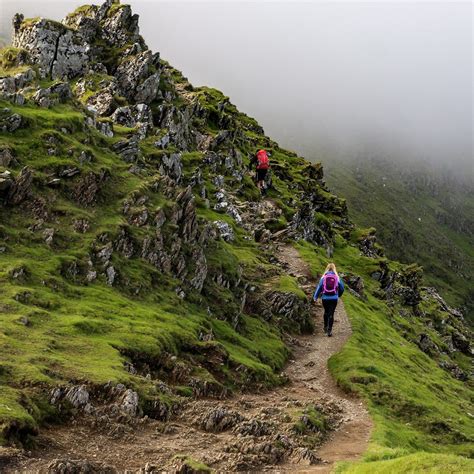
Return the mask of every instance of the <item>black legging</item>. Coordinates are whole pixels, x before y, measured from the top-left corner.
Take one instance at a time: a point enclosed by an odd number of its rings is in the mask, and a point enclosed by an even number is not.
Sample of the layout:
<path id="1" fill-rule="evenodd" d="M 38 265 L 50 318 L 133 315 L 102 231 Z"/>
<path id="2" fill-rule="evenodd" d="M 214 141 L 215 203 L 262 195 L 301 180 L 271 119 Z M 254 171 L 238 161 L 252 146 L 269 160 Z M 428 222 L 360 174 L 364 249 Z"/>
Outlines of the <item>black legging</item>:
<path id="1" fill-rule="evenodd" d="M 327 329 L 328 333 L 331 333 L 334 320 L 334 315 L 338 300 L 336 299 L 322 299 L 322 301 L 324 309 L 324 327 Z"/>

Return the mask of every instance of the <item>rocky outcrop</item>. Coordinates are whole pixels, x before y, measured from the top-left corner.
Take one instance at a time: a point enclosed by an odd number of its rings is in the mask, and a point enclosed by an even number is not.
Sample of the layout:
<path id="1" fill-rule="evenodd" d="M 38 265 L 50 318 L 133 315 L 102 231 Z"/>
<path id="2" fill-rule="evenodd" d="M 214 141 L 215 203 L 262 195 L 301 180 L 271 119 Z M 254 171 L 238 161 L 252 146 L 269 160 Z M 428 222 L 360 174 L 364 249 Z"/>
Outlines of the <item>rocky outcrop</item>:
<path id="1" fill-rule="evenodd" d="M 120 93 L 128 100 L 132 103 L 144 104 L 148 104 L 157 97 L 160 76 L 159 69 L 159 54 L 153 54 L 149 51 L 145 51 L 136 55 L 124 59 L 117 68 L 115 75 Z"/>
<path id="2" fill-rule="evenodd" d="M 80 33 L 54 21 L 43 19 L 24 21 L 22 16 L 16 16 L 13 23 L 13 31 L 12 42 L 15 47 L 21 48 L 27 51 L 32 61 L 39 66 L 40 72 L 43 77 L 50 76 L 55 79 L 71 79 L 86 72 L 90 58 L 89 53 L 90 46 L 84 40 Z"/>
<path id="3" fill-rule="evenodd" d="M 309 301 L 294 293 L 277 291 L 267 291 L 263 293 L 257 292 L 251 292 L 247 295 L 246 304 L 246 311 L 252 314 L 259 314 L 268 321 L 272 321 L 287 331 L 295 333 L 313 333 L 314 327 L 310 312 L 310 306 Z"/>
<path id="4" fill-rule="evenodd" d="M 8 189 L 8 194 L 6 198 L 7 204 L 15 206 L 21 203 L 27 199 L 31 194 L 31 187 L 33 179 L 33 173 L 28 167 L 24 167 L 19 174 L 16 179 L 12 181 Z"/>

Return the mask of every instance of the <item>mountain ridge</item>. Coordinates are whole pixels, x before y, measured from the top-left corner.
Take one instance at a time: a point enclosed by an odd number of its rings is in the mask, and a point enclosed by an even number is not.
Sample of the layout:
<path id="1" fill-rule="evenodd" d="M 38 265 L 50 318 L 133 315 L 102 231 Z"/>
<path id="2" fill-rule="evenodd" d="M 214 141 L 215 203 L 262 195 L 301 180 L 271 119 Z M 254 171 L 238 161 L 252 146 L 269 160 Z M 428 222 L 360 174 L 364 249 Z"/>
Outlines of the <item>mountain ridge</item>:
<path id="1" fill-rule="evenodd" d="M 275 260 L 275 246 L 289 241 L 309 264 L 315 279 L 330 255 L 342 266 L 348 290 L 347 308 L 355 333 L 340 353 L 330 360 L 330 368 L 340 386 L 365 398 L 376 423 L 369 460 L 374 461 L 425 451 L 470 455 L 473 436 L 465 406 L 469 401 L 470 333 L 459 312 L 449 307 L 435 290 L 423 288 L 421 268 L 387 260 L 372 231 L 355 227 L 349 219 L 346 202 L 327 189 L 321 164 L 311 164 L 267 138 L 256 121 L 243 114 L 218 90 L 193 87 L 182 74 L 148 50 L 138 31 L 138 18 L 128 6 L 109 0 L 102 5 L 81 7 L 61 23 L 15 16 L 13 46 L 2 50 L 0 89 L 1 98 L 0 125 L 1 260 L 3 345 L 0 361 L 2 444 L 16 440 L 26 445 L 44 422 L 80 418 L 82 414 L 130 421 L 147 417 L 169 423 L 189 398 L 214 397 L 223 399 L 240 390 L 266 390 L 287 382 L 280 372 L 288 359 L 291 333 L 311 333 L 315 328 L 308 301 L 298 280 Z M 259 147 L 272 150 L 272 171 L 268 197 L 262 200 L 248 171 L 251 154 Z M 254 461 L 254 468 L 270 462 L 264 453 Z M 294 443 L 318 444 L 306 435 Z M 404 364 L 410 376 L 407 382 L 398 370 Z M 267 442 L 281 448 L 273 437 Z"/>

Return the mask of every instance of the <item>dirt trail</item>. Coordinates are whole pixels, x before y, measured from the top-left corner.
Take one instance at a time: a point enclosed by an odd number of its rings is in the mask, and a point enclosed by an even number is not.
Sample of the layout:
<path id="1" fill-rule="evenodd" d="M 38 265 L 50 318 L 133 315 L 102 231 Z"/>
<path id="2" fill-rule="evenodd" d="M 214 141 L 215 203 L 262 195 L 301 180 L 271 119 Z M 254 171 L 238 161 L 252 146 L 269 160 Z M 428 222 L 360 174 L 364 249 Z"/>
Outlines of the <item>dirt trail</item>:
<path id="1" fill-rule="evenodd" d="M 290 379 L 294 381 L 293 390 L 297 390 L 300 396 L 312 392 L 325 397 L 331 397 L 343 410 L 344 422 L 317 451 L 319 457 L 325 462 L 321 465 L 317 465 L 304 469 L 291 469 L 295 472 L 330 472 L 334 463 L 341 461 L 349 461 L 357 459 L 366 449 L 372 428 L 372 422 L 365 406 L 359 399 L 344 393 L 336 384 L 329 372 L 327 365 L 328 359 L 334 354 L 340 351 L 352 332 L 350 323 L 342 301 L 339 301 L 336 311 L 333 331 L 333 335 L 330 339 L 321 330 L 322 321 L 321 308 L 312 307 L 318 327 L 315 335 L 298 337 L 306 342 L 306 347 L 295 354 L 294 362 L 288 366 L 287 371 Z M 290 246 L 284 246 L 279 258 L 287 265 L 289 273 L 297 277 L 309 278 L 310 274 L 308 266 L 300 257 L 296 249 Z M 302 285 L 306 293 L 309 297 L 314 289 L 313 285 Z"/>
<path id="2" fill-rule="evenodd" d="M 366 449 L 372 426 L 370 418 L 364 405 L 360 400 L 345 394 L 336 386 L 327 369 L 327 360 L 341 349 L 351 333 L 351 327 L 342 303 L 337 306 L 332 339 L 322 334 L 321 326 L 321 308 L 313 304 L 313 312 L 317 328 L 315 335 L 299 336 L 291 340 L 293 355 L 285 371 L 291 382 L 287 386 L 262 394 L 245 394 L 223 400 L 198 400 L 190 402 L 176 420 L 165 424 L 149 420 L 132 428 L 120 424 L 115 431 L 104 433 L 89 422 L 75 421 L 73 425 L 45 428 L 40 435 L 38 448 L 27 456 L 19 455 L 17 460 L 9 465 L 3 472 L 46 472 L 48 464 L 55 459 L 75 459 L 101 462 L 120 471 L 136 472 L 148 463 L 157 466 L 169 465 L 170 459 L 178 453 L 183 453 L 207 464 L 219 472 L 234 470 L 257 472 L 253 467 L 245 467 L 246 456 L 242 454 L 242 443 L 247 439 L 229 429 L 219 433 L 211 433 L 200 429 L 195 422 L 203 414 L 220 408 L 240 413 L 250 420 L 268 421 L 283 431 L 289 422 L 282 414 L 295 407 L 304 407 L 307 403 L 331 404 L 341 409 L 340 418 L 342 422 L 329 438 L 314 454 L 322 460 L 313 466 L 302 456 L 291 456 L 282 463 L 277 459 L 263 463 L 258 471 L 285 472 L 330 472 L 335 462 L 356 459 Z M 310 297 L 313 287 L 310 280 L 309 269 L 292 246 L 280 245 L 278 252 L 278 258 L 289 274 L 294 275 L 303 282 L 302 287 Z"/>

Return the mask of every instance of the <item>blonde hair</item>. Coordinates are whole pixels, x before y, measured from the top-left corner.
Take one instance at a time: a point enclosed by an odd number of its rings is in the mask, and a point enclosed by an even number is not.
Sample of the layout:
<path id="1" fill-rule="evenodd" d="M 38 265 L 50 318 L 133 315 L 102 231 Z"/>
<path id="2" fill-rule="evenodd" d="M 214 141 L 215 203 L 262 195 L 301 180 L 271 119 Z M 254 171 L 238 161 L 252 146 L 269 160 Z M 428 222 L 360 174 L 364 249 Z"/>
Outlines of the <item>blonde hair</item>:
<path id="1" fill-rule="evenodd" d="M 338 277 L 337 268 L 336 270 L 336 265 L 333 263 L 329 263 L 326 268 L 324 272 L 324 274 L 329 273 L 327 272 L 332 272 L 336 274 Z"/>

